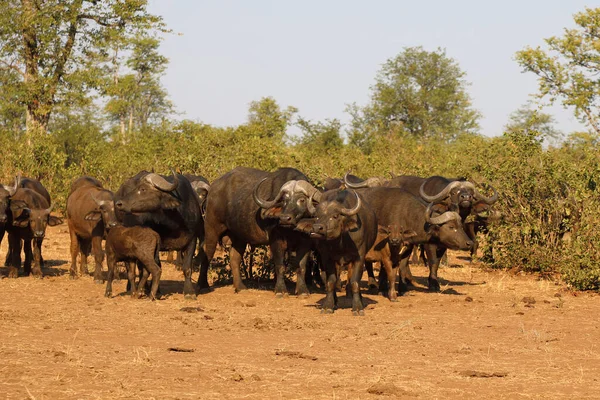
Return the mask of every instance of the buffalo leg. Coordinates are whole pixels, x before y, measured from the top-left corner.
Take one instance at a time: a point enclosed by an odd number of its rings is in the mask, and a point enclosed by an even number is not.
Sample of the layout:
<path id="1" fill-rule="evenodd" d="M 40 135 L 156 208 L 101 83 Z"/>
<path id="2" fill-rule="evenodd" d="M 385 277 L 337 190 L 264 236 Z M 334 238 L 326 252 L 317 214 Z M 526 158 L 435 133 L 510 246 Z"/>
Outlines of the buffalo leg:
<path id="1" fill-rule="evenodd" d="M 326 296 L 322 307 L 321 312 L 326 314 L 333 313 L 337 302 L 336 285 L 337 280 L 336 265 L 332 261 L 328 260 L 325 264 L 326 284 Z"/>
<path id="2" fill-rule="evenodd" d="M 184 275 L 184 298 L 189 299 L 195 299 L 196 295 L 194 287 L 191 280 L 193 258 L 196 245 L 197 238 L 195 236 L 188 244 L 183 251 L 183 263 L 182 268 Z"/>
<path id="3" fill-rule="evenodd" d="M 107 281 L 105 293 L 106 298 L 107 297 L 111 297 L 112 293 L 112 283 L 114 278 L 116 265 L 116 261 L 114 255 L 111 250 L 110 251 L 107 247 L 107 267 L 108 265 Z"/>
<path id="4" fill-rule="evenodd" d="M 404 254 L 400 259 L 398 264 L 398 268 L 400 272 L 399 293 L 403 293 L 407 291 L 407 283 L 409 279 L 413 279 L 410 271 L 409 264 L 409 260 L 412 249 L 407 249 Z M 383 279 L 380 274 L 380 284 Z"/>
<path id="5" fill-rule="evenodd" d="M 200 271 L 197 283 L 198 291 L 202 289 L 206 289 L 209 287 L 208 280 L 207 275 L 208 277 L 208 268 L 210 261 L 204 249 L 204 245 L 198 246 L 198 252 L 196 256 L 196 261 L 200 266 Z"/>
<path id="6" fill-rule="evenodd" d="M 89 239 L 80 239 L 79 247 L 80 251 L 80 275 L 83 276 L 88 275 L 87 257 L 89 253 L 90 242 Z"/>
<path id="7" fill-rule="evenodd" d="M 102 272 L 102 265 L 104 257 L 102 250 L 102 236 L 94 236 L 91 241 L 92 251 L 94 258 L 95 262 L 94 275 L 94 282 L 99 284 L 103 283 Z"/>
<path id="8" fill-rule="evenodd" d="M 357 316 L 359 315 L 364 316 L 364 307 L 360 290 L 360 282 L 363 271 L 363 260 L 358 260 L 353 263 L 352 268 L 351 274 L 349 277 L 349 285 L 351 285 L 352 297 L 352 311 L 353 315 Z"/>
<path id="9" fill-rule="evenodd" d="M 127 267 L 128 285 L 128 290 L 133 298 L 134 297 L 135 297 L 137 293 L 137 287 L 135 281 L 137 267 L 135 262 L 126 262 Z"/>
<path id="10" fill-rule="evenodd" d="M 310 251 L 310 244 L 300 244 L 296 250 L 296 254 L 294 258 L 293 262 L 297 269 L 296 295 L 309 295 L 310 293 L 305 280 L 307 265 L 309 257 Z"/>
<path id="11" fill-rule="evenodd" d="M 200 248 L 201 251 L 199 252 L 198 257 L 200 257 L 200 272 L 199 277 L 197 282 L 198 292 L 209 288 L 208 279 L 207 280 L 209 266 L 216 251 L 217 243 L 218 243 L 219 233 L 214 231 L 211 229 L 205 236 L 203 247 Z"/>
<path id="12" fill-rule="evenodd" d="M 79 239 L 74 231 L 74 229 L 70 229 L 70 246 L 71 260 L 71 264 L 69 272 L 71 280 L 77 278 L 77 269 L 76 271 L 77 254 L 80 252 Z"/>
<path id="13" fill-rule="evenodd" d="M 33 268 L 32 272 L 34 277 L 41 278 L 43 274 L 41 269 L 42 263 L 42 257 L 41 252 L 43 239 L 39 238 L 33 240 Z"/>
<path id="14" fill-rule="evenodd" d="M 28 277 L 31 273 L 31 268 L 33 260 L 33 257 L 31 239 L 27 240 L 26 238 L 24 241 L 23 239 L 23 250 L 25 255 L 24 264 L 24 275 Z"/>
<path id="15" fill-rule="evenodd" d="M 8 278 L 18 278 L 18 270 L 21 265 L 21 239 L 15 234 L 9 234 L 9 248 L 11 259 L 11 265 L 9 271 Z"/>
<path id="16" fill-rule="evenodd" d="M 396 277 L 398 273 L 398 267 L 394 268 L 394 267 L 390 259 L 384 259 L 382 262 L 383 269 L 385 269 L 388 281 L 388 296 L 389 300 L 393 302 L 397 301 L 396 282 Z"/>
<path id="17" fill-rule="evenodd" d="M 275 266 L 276 280 L 275 289 L 275 294 L 278 296 L 282 296 L 287 293 L 287 289 L 285 285 L 284 275 L 285 271 L 284 257 L 287 249 L 287 244 L 284 240 L 280 239 L 275 239 L 270 245 L 272 256 L 273 261 Z"/>
<path id="18" fill-rule="evenodd" d="M 377 283 L 374 274 L 373 266 L 373 262 L 367 261 L 365 263 L 365 268 L 367 272 L 368 278 L 368 284 L 369 288 L 375 288 L 377 287 Z"/>
<path id="19" fill-rule="evenodd" d="M 146 284 L 148 280 L 150 272 L 145 263 L 144 264 L 140 271 L 141 274 L 140 279 L 138 283 L 136 292 L 133 296 L 133 297 L 138 298 L 140 298 L 145 290 Z M 140 267 L 140 263 L 138 260 L 138 267 Z"/>
<path id="20" fill-rule="evenodd" d="M 246 243 L 236 240 L 232 238 L 232 245 L 230 251 L 230 265 L 233 277 L 233 283 L 235 292 L 237 293 L 242 290 L 245 290 L 246 288 L 242 281 L 240 271 L 240 266 L 246 246 Z"/>
<path id="21" fill-rule="evenodd" d="M 439 291 L 440 287 L 437 274 L 440 262 L 440 261 L 446 252 L 446 248 L 444 247 L 433 245 L 427 245 L 425 249 L 427 255 L 430 272 L 429 273 L 428 282 L 428 286 L 430 290 L 435 291 Z"/>
<path id="22" fill-rule="evenodd" d="M 144 260 L 145 269 L 152 275 L 152 283 L 150 293 L 150 297 L 153 301 L 158 298 L 157 294 L 161 275 L 162 271 L 159 265 L 152 259 Z"/>

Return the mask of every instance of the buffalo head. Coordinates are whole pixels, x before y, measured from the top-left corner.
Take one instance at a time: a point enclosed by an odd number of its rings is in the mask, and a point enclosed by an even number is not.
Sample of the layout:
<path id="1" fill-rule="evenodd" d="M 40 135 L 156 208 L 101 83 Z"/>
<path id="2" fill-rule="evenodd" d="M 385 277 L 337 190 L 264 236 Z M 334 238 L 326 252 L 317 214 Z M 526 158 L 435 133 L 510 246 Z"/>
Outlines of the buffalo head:
<path id="1" fill-rule="evenodd" d="M 467 250 L 471 249 L 473 242 L 467 235 L 464 230 L 462 220 L 459 214 L 453 211 L 449 211 L 448 206 L 441 204 L 436 204 L 430 203 L 425 211 L 426 229 L 428 235 L 435 237 L 443 244 L 447 247 L 453 250 Z"/>
<path id="2" fill-rule="evenodd" d="M 90 195 L 96 204 L 97 208 L 85 215 L 84 219 L 90 221 L 103 221 L 105 229 L 108 230 L 118 225 L 112 193 L 106 190 L 99 192 L 104 199 L 100 199 L 96 197 L 92 191 Z"/>
<path id="3" fill-rule="evenodd" d="M 131 190 L 124 197 L 115 203 L 117 210 L 129 213 L 133 213 L 154 212 L 162 209 L 166 210 L 178 208 L 182 203 L 176 196 L 174 192 L 178 187 L 179 183 L 179 178 L 173 171 L 173 182 L 170 182 L 162 176 L 155 173 L 148 173 L 139 179 Z"/>
<path id="4" fill-rule="evenodd" d="M 52 207 L 45 209 L 35 209 L 29 208 L 25 202 L 21 200 L 16 200 L 11 202 L 10 206 L 13 217 L 13 225 L 22 228 L 29 227 L 34 238 L 43 238 L 45 235 L 46 226 L 55 226 L 63 223 L 62 219 L 58 217 L 50 215 Z"/>
<path id="5" fill-rule="evenodd" d="M 311 236 L 316 238 L 327 239 L 326 240 L 339 238 L 345 232 L 358 228 L 358 224 L 357 215 L 360 210 L 362 205 L 360 197 L 353 191 L 344 191 L 338 191 L 336 196 L 330 200 L 316 201 L 316 192 L 310 197 L 307 206 L 309 213 L 315 218 L 312 227 Z M 355 205 L 350 208 L 344 206 L 345 201 L 350 193 L 356 198 Z M 313 201 L 317 203 L 316 208 L 313 204 Z"/>
<path id="6" fill-rule="evenodd" d="M 210 185 L 207 183 L 203 181 L 197 180 L 198 181 L 194 181 L 190 182 L 193 189 L 196 194 L 197 194 L 199 203 L 201 209 L 204 210 L 206 200 L 210 189 Z"/>
<path id="7" fill-rule="evenodd" d="M 302 218 L 310 215 L 308 208 L 309 199 L 313 196 L 316 201 L 320 200 L 321 193 L 307 181 L 301 180 L 291 180 L 282 185 L 278 193 L 273 200 L 269 201 L 260 198 L 259 191 L 261 184 L 269 178 L 263 178 L 255 187 L 253 193 L 253 197 L 256 203 L 263 209 L 262 213 L 263 217 L 279 219 L 280 225 L 287 226 L 294 226 Z"/>
<path id="8" fill-rule="evenodd" d="M 396 224 L 392 224 L 386 226 L 378 225 L 378 234 L 386 237 L 388 241 L 391 246 L 397 246 L 404 245 L 409 243 L 411 237 L 417 236 L 416 232 L 412 230 L 403 229 L 402 227 Z"/>
<path id="9" fill-rule="evenodd" d="M 475 203 L 480 202 L 490 205 L 498 200 L 498 195 L 495 189 L 492 187 L 494 193 L 491 197 L 487 197 L 480 193 L 474 185 L 470 182 L 462 180 L 456 180 L 451 182 L 443 189 L 438 193 L 430 196 L 425 193 L 424 188 L 427 182 L 426 180 L 420 187 L 420 194 L 423 199 L 430 203 L 436 203 L 441 201 L 445 201 L 454 208 L 455 212 L 457 207 L 468 212 Z"/>

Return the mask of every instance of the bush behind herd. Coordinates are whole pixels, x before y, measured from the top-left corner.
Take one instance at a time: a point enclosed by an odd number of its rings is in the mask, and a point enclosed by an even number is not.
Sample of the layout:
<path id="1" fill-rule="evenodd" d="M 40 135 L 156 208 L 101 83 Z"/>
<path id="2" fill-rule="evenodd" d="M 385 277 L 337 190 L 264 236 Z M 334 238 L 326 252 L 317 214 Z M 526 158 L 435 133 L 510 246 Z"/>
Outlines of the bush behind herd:
<path id="1" fill-rule="evenodd" d="M 478 184 L 491 184 L 502 195 L 494 208 L 502 214 L 502 219 L 492 227 L 483 247 L 484 263 L 496 268 L 518 269 L 548 276 L 561 275 L 565 282 L 580 290 L 600 289 L 600 227 L 598 181 L 600 174 L 600 154 L 596 141 L 571 139 L 556 147 L 544 148 L 539 134 L 529 131 L 513 131 L 500 137 L 489 138 L 478 135 L 463 135 L 449 143 L 433 140 L 422 140 L 398 135 L 378 137 L 367 155 L 351 144 L 325 148 L 314 143 L 290 144 L 278 138 L 264 138 L 249 127 L 221 128 L 186 121 L 173 125 L 167 124 L 135 134 L 125 143 L 109 140 L 98 132 L 81 131 L 33 135 L 29 145 L 25 139 L 10 132 L 0 132 L 0 146 L 4 149 L 0 175 L 3 183 L 10 183 L 17 172 L 40 179 L 50 192 L 57 210 L 64 210 L 70 184 L 77 176 L 86 175 L 97 177 L 110 189 L 116 190 L 123 181 L 144 168 L 166 174 L 171 169 L 203 175 L 212 181 L 224 173 L 239 165 L 271 170 L 284 166 L 294 167 L 304 172 L 316 184 L 321 184 L 326 177 L 339 177 L 349 170 L 360 177 L 387 176 L 391 173 L 425 176 L 440 175 L 451 177 L 463 176 Z"/>

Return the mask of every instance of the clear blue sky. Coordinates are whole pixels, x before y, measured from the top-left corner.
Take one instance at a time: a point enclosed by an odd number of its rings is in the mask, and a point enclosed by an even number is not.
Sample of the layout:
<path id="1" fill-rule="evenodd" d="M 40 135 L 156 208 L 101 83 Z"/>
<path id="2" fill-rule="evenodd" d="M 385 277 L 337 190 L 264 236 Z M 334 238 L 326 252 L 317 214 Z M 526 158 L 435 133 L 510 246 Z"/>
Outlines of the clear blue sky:
<path id="1" fill-rule="evenodd" d="M 455 0 L 402 1 L 382 0 L 306 0 L 300 1 L 234 0 L 150 0 L 150 12 L 162 15 L 169 27 L 182 35 L 167 35 L 161 50 L 171 61 L 163 82 L 183 117 L 219 126 L 236 125 L 246 121 L 249 102 L 268 96 L 274 97 L 282 107 L 294 105 L 303 117 L 315 121 L 334 117 L 346 122 L 350 119 L 343 109 L 350 103 L 367 104 L 369 97 L 369 88 L 382 63 L 401 52 L 404 47 L 422 46 L 427 50 L 445 48 L 467 74 L 474 107 L 482 113 L 482 134 L 499 135 L 510 114 L 538 90 L 535 75 L 522 73 L 514 58 L 515 52 L 525 47 L 543 45 L 543 38 L 561 34 L 564 28 L 574 26 L 572 15 L 586 7 L 600 6 L 590 1 L 574 0 L 467 1 Z M 554 115 L 561 130 L 568 132 L 583 128 L 568 110 L 555 107 L 546 111 Z"/>

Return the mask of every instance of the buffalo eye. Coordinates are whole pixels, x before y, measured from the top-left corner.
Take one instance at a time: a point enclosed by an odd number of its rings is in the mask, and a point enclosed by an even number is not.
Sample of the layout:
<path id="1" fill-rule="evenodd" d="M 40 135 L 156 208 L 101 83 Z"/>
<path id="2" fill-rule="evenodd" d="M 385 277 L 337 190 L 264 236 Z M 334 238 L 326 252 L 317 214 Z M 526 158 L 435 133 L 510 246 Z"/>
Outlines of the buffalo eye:
<path id="1" fill-rule="evenodd" d="M 302 198 L 298 200 L 299 205 L 300 204 L 304 204 L 305 202 L 305 200 L 306 199 Z"/>

